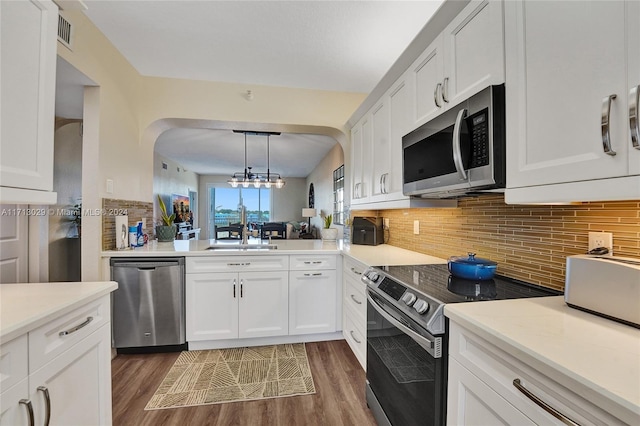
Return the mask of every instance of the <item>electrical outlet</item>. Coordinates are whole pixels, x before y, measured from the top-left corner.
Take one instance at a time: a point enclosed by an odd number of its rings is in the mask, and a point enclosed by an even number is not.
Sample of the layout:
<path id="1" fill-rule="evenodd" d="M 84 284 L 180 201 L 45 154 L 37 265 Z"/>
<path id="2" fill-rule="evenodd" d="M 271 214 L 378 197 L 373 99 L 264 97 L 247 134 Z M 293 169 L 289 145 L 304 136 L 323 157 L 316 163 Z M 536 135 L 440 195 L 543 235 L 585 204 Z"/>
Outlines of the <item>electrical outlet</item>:
<path id="1" fill-rule="evenodd" d="M 606 232 L 588 232 L 588 250 L 590 251 L 596 248 L 602 247 L 606 247 L 609 251 L 608 256 L 613 256 L 613 245 L 612 243 L 613 237 L 612 233 Z"/>
<path id="2" fill-rule="evenodd" d="M 413 231 L 414 235 L 419 235 L 419 220 L 414 220 L 414 227 Z"/>

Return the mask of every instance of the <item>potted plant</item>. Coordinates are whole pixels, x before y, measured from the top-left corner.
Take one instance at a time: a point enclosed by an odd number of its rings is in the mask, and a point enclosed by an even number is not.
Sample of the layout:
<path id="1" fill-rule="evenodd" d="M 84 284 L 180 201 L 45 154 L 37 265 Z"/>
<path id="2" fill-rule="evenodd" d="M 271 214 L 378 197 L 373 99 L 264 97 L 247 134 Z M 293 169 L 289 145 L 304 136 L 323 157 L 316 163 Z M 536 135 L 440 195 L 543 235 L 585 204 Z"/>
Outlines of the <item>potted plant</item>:
<path id="1" fill-rule="evenodd" d="M 176 225 L 174 224 L 175 216 L 175 212 L 168 216 L 166 206 L 159 194 L 158 199 L 159 205 L 161 212 L 161 224 L 156 226 L 156 235 L 159 242 L 172 242 L 175 240 L 176 232 Z"/>
<path id="2" fill-rule="evenodd" d="M 324 223 L 324 227 L 321 231 L 321 236 L 323 240 L 336 240 L 338 233 L 338 229 L 334 228 L 331 228 L 332 220 L 332 216 L 331 214 L 324 217 L 323 221 Z"/>

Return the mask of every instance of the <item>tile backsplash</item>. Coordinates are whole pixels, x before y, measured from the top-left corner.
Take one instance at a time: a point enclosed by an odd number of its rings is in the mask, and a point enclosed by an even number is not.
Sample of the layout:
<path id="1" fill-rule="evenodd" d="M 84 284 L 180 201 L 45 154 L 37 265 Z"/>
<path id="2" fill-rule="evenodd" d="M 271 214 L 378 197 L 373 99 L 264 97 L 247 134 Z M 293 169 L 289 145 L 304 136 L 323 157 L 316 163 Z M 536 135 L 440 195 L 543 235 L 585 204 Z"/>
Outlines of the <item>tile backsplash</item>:
<path id="1" fill-rule="evenodd" d="M 103 198 L 102 203 L 102 208 L 105 213 L 102 217 L 102 250 L 112 250 L 116 248 L 115 216 L 122 212 L 128 214 L 128 222 L 130 226 L 134 225 L 143 218 L 146 218 L 146 232 L 150 234 L 154 233 L 153 224 L 153 202 L 143 202 L 126 200 L 110 199 Z M 149 238 L 154 238 L 151 234 Z"/>
<path id="2" fill-rule="evenodd" d="M 443 258 L 474 252 L 480 257 L 497 261 L 499 274 L 548 287 L 563 290 L 567 256 L 586 253 L 588 246 L 588 231 L 613 232 L 613 255 L 640 258 L 640 201 L 600 202 L 587 202 L 569 205 L 506 205 L 502 195 L 485 195 L 480 197 L 469 197 L 460 199 L 457 208 L 365 211 L 352 211 L 352 216 L 375 215 L 389 219 L 389 230 L 385 232 L 385 242 L 391 245 Z M 420 235 L 414 235 L 413 231 L 415 219 L 419 221 Z"/>

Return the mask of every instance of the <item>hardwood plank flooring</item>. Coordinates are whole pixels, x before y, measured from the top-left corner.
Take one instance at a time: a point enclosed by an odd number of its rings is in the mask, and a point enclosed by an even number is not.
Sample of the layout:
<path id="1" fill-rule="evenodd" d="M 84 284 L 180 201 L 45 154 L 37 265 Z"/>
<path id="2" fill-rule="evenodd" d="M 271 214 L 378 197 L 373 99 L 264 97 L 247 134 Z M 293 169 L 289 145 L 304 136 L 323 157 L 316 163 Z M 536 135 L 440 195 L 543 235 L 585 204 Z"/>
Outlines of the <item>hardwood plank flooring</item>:
<path id="1" fill-rule="evenodd" d="M 180 426 L 280 425 L 284 426 L 295 425 L 313 426 L 334 425 L 351 425 L 364 426 L 376 424 L 366 404 L 364 393 L 365 373 L 346 342 L 342 340 L 308 343 L 306 346 L 317 394 L 309 395 L 171 409 L 144 411 L 145 406 L 180 353 L 128 355 L 119 355 L 112 360 L 112 382 L 113 426 L 173 425 Z"/>

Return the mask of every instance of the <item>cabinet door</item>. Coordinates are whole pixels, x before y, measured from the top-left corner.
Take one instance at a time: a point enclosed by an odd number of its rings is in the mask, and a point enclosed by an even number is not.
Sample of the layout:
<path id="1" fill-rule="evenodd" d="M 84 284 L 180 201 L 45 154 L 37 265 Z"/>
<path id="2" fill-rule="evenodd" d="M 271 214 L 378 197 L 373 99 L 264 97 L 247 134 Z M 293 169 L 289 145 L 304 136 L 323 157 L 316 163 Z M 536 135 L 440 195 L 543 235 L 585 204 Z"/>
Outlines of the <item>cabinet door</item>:
<path id="1" fill-rule="evenodd" d="M 469 425 L 535 425 L 532 421 L 503 398 L 454 359 L 449 357 L 447 408 L 447 424 L 456 426 Z"/>
<path id="2" fill-rule="evenodd" d="M 0 14 L 2 18 L 2 24 L 0 28 L 1 56 L 0 64 L 1 88 L 0 127 L 1 131 L 0 181 L 2 186 L 37 190 L 52 191 L 53 179 L 53 145 L 56 61 L 58 10 L 55 4 L 48 0 L 31 0 L 27 1 L 0 1 Z"/>
<path id="3" fill-rule="evenodd" d="M 240 295 L 239 304 L 239 338 L 245 338 L 288 335 L 288 272 L 248 272 L 239 274 Z"/>
<path id="4" fill-rule="evenodd" d="M 628 120 L 626 95 L 625 5 L 624 1 L 553 2 L 539 1 L 509 2 L 505 2 L 505 31 L 506 79 L 510 85 L 506 93 L 507 129 L 507 187 L 511 188 L 598 179 L 626 175 L 628 170 L 627 147 Z M 610 116 L 610 138 L 615 157 L 604 153 L 601 127 L 603 103 L 610 95 L 618 95 L 611 103 Z"/>
<path id="5" fill-rule="evenodd" d="M 316 270 L 314 271 L 300 271 L 290 272 L 289 279 L 289 335 L 331 332 L 336 331 L 337 278 L 335 270 Z"/>
<path id="6" fill-rule="evenodd" d="M 442 81 L 444 72 L 443 57 L 443 39 L 440 35 L 423 53 L 414 63 L 410 69 L 413 78 L 415 82 L 415 114 L 414 126 L 416 127 L 424 123 L 441 112 L 443 105 L 441 98 Z"/>
<path id="7" fill-rule="evenodd" d="M 499 84 L 504 83 L 504 54 L 503 9 L 502 1 L 490 0 L 474 0 L 451 22 L 443 32 L 445 54 L 443 88 L 443 102 L 448 106 L 453 106 L 492 84 Z"/>
<path id="8" fill-rule="evenodd" d="M 29 395 L 28 380 L 29 379 L 25 378 L 23 380 L 8 389 L 3 391 L 0 395 L 0 426 L 25 426 L 29 425 L 29 418 L 27 406 L 19 402 L 22 400 L 27 400 Z"/>
<path id="9" fill-rule="evenodd" d="M 229 339 L 238 337 L 238 300 L 240 291 L 237 273 L 206 273 L 204 274 L 186 274 L 186 335 L 187 341 Z"/>
<path id="10" fill-rule="evenodd" d="M 51 425 L 111 425 L 111 367 L 110 325 L 107 323 L 67 351 L 29 376 L 30 398 L 33 402 L 36 424 L 43 425 L 46 413 L 45 394 L 39 387 L 46 387 L 50 398 L 51 414 Z"/>
<path id="11" fill-rule="evenodd" d="M 371 194 L 372 198 L 371 201 L 375 201 L 387 192 L 384 186 L 384 179 L 388 179 L 388 176 L 391 170 L 391 160 L 390 155 L 391 151 L 390 130 L 390 110 L 388 101 L 385 96 L 382 102 L 378 103 L 373 109 L 371 116 L 372 144 L 372 152 L 373 160 L 372 169 Z"/>
<path id="12" fill-rule="evenodd" d="M 411 95 L 412 93 L 411 80 L 404 75 L 391 90 L 389 98 L 390 108 L 390 136 L 389 159 L 390 163 L 389 174 L 384 181 L 387 193 L 392 196 L 387 199 L 394 199 L 405 198 L 402 194 L 402 172 L 403 168 L 402 147 L 402 137 L 412 130 L 413 120 L 415 113 L 412 109 Z"/>
<path id="13" fill-rule="evenodd" d="M 628 70 L 627 95 L 629 98 L 629 104 L 636 104 L 636 110 L 640 110 L 640 105 L 637 104 L 638 101 L 637 94 L 634 99 L 632 90 L 640 91 L 640 53 L 640 24 L 640 1 L 627 1 L 627 46 Z M 640 175 L 640 146 L 629 148 L 629 175 Z M 639 124 L 635 127 L 638 132 L 638 141 L 640 144 L 640 129 L 638 129 Z M 628 139 L 628 143 L 631 144 L 631 135 L 629 132 Z"/>
<path id="14" fill-rule="evenodd" d="M 362 152 L 363 148 L 362 143 L 362 125 L 360 121 L 351 131 L 351 162 L 352 166 L 351 181 L 351 194 L 352 204 L 357 202 L 357 201 L 360 196 L 360 188 L 362 181 Z"/>

